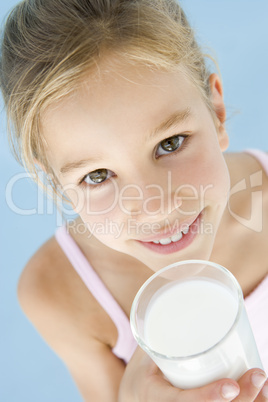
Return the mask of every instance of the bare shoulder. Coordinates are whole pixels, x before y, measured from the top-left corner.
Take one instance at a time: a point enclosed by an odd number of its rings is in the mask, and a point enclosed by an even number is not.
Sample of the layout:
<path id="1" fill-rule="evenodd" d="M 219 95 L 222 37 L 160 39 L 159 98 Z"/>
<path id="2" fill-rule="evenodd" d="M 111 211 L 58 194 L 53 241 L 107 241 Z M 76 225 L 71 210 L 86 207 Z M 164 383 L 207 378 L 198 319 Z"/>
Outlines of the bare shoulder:
<path id="1" fill-rule="evenodd" d="M 229 209 L 235 216 L 243 216 L 247 219 L 253 218 L 259 214 L 259 221 L 261 219 L 263 228 L 268 228 L 268 218 L 267 214 L 268 204 L 268 177 L 264 167 L 256 157 L 246 152 L 242 152 L 238 153 L 228 153 L 224 154 L 230 175 L 230 180 Z M 267 157 L 267 165 L 268 163 L 268 153 L 264 153 Z"/>
<path id="2" fill-rule="evenodd" d="M 268 230 L 268 178 L 264 168 L 257 158 L 247 153 L 244 152 L 240 153 L 226 153 L 225 158 L 230 174 L 230 187 L 229 198 L 224 216 L 222 222 L 218 245 L 225 241 L 225 250 L 221 255 L 220 252 L 221 246 L 217 249 L 223 265 L 229 266 L 231 270 L 241 284 L 245 296 L 249 294 L 263 279 L 267 275 L 268 270 L 266 254 Z M 228 241 L 223 240 L 226 238 L 226 230 L 228 230 Z"/>
<path id="3" fill-rule="evenodd" d="M 54 237 L 53 237 L 40 247 L 40 248 L 30 259 L 24 269 L 20 277 L 18 285 L 18 297 L 22 308 L 26 314 L 33 315 L 40 312 L 40 308 L 56 307 L 60 309 L 66 301 L 66 292 L 68 292 L 68 270 L 71 275 L 66 259 L 60 249 Z"/>
<path id="4" fill-rule="evenodd" d="M 26 315 L 46 342 L 65 363 L 78 386 L 85 400 L 98 400 L 109 401 L 116 400 L 119 384 L 124 371 L 124 365 L 111 351 L 110 339 L 107 335 L 110 327 L 110 320 L 83 283 L 60 248 L 54 236 L 46 242 L 31 258 L 22 272 L 18 285 L 18 297 L 21 307 Z"/>
<path id="5" fill-rule="evenodd" d="M 83 297 L 83 285 L 75 273 L 67 259 L 57 243 L 56 239 L 53 237 L 40 247 L 40 248 L 29 260 L 22 273 L 19 280 L 17 292 L 20 305 L 26 315 L 42 336 L 58 354 L 62 356 L 66 354 L 65 348 L 68 348 L 68 335 L 62 343 L 62 334 L 67 332 L 74 337 L 76 331 L 81 336 L 81 331 L 78 324 L 83 316 L 83 309 L 79 310 L 79 305 L 85 303 L 91 312 L 92 304 L 89 293 L 87 297 Z M 92 322 L 90 314 L 88 320 Z"/>
<path id="6" fill-rule="evenodd" d="M 231 180 L 231 184 L 235 184 L 238 181 L 252 175 L 259 173 L 262 178 L 261 182 L 266 186 L 268 182 L 268 178 L 263 166 L 258 159 L 254 156 L 246 152 L 234 152 L 232 153 L 225 153 L 224 156 L 230 172 Z M 268 152 L 264 152 L 267 156 L 267 166 L 268 164 Z M 253 179 L 254 182 L 254 176 Z"/>
<path id="7" fill-rule="evenodd" d="M 238 153 L 225 153 L 225 159 L 230 173 L 231 187 L 230 195 L 232 198 L 233 205 L 237 199 L 240 206 L 244 205 L 247 210 L 249 207 L 248 202 L 251 206 L 252 194 L 257 191 L 261 192 L 262 206 L 265 208 L 268 204 L 268 177 L 264 168 L 258 159 L 254 156 L 245 152 Z M 268 152 L 267 154 L 267 163 L 268 165 Z"/>
<path id="8" fill-rule="evenodd" d="M 47 302 L 49 298 L 47 297 L 54 291 L 48 286 L 53 280 L 52 276 L 56 274 L 54 268 L 61 264 L 60 254 L 55 241 L 52 237 L 44 244 L 40 248 L 31 258 L 26 265 L 20 277 L 18 285 L 18 296 L 21 307 L 27 311 L 30 309 L 35 310 L 35 305 L 27 303 L 35 298 L 41 302 Z"/>

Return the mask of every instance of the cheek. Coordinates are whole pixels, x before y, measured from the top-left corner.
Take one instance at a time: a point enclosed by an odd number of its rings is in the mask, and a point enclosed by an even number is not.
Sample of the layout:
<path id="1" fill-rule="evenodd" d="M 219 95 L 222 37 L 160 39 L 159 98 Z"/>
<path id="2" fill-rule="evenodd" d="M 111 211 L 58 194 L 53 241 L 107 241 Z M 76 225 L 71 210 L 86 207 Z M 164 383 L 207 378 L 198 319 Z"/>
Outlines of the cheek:
<path id="1" fill-rule="evenodd" d="M 88 236 L 89 237 L 92 235 L 98 240 L 105 245 L 111 248 L 119 250 L 120 246 L 120 240 L 123 230 L 125 226 L 124 223 L 117 221 L 111 219 L 114 218 L 113 213 L 112 216 L 108 214 L 104 215 L 100 214 L 88 214 L 86 210 L 82 210 L 79 214 L 89 233 Z"/>
<path id="2" fill-rule="evenodd" d="M 118 190 L 116 186 L 111 183 L 103 188 L 90 190 L 91 188 L 85 186 L 83 190 L 75 188 L 66 190 L 65 193 L 72 203 L 73 209 L 80 215 L 92 217 L 96 216 L 109 215 L 109 213 L 115 209 L 118 201 Z"/>
<path id="3" fill-rule="evenodd" d="M 78 213 L 91 235 L 92 235 L 102 243 L 107 246 L 120 251 L 120 241 L 118 242 L 125 230 L 126 222 L 122 218 L 118 204 L 118 198 L 116 193 L 111 193 L 106 196 L 102 195 L 102 197 L 85 197 L 80 209 L 76 208 L 75 212 Z"/>
<path id="4" fill-rule="evenodd" d="M 188 160 L 184 160 L 184 165 L 175 167 L 172 170 L 173 183 L 172 188 L 175 200 L 181 198 L 182 202 L 185 206 L 185 209 L 192 209 L 194 205 L 200 209 L 202 208 L 201 201 L 208 203 L 222 203 L 226 201 L 230 185 L 230 181 L 228 169 L 222 154 L 219 152 L 211 153 L 209 157 L 208 154 L 200 152 L 196 154 Z"/>
<path id="5" fill-rule="evenodd" d="M 230 187 L 230 178 L 228 169 L 222 153 L 215 153 L 211 155 L 209 160 L 203 167 L 201 173 L 203 178 L 203 182 L 205 197 L 209 200 L 220 203 L 227 201 L 228 194 Z"/>

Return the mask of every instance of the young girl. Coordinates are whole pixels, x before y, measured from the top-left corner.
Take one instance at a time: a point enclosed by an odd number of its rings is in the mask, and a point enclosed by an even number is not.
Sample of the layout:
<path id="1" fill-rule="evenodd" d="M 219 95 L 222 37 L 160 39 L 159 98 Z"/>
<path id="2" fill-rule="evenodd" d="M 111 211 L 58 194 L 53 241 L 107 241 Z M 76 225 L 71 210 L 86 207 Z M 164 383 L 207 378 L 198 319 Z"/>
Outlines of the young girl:
<path id="1" fill-rule="evenodd" d="M 240 154 L 222 154 L 228 148 L 228 138 L 225 128 L 225 112 L 221 81 L 216 73 L 210 73 L 183 12 L 176 0 L 25 0 L 12 11 L 6 24 L 2 45 L 1 84 L 9 118 L 13 126 L 13 145 L 26 168 L 32 172 L 43 171 L 56 194 L 68 199 L 79 217 L 58 229 L 55 235 L 29 261 L 20 279 L 18 293 L 22 308 L 44 338 L 66 364 L 86 401 L 244 401 L 264 401 L 268 399 L 268 388 L 265 372 L 253 367 L 238 380 L 223 379 L 197 389 L 181 390 L 170 385 L 147 355 L 136 344 L 131 333 L 128 319 L 133 298 L 144 281 L 157 270 L 176 261 L 196 258 L 214 261 L 226 267 L 236 276 L 242 288 L 248 313 L 265 370 L 268 371 L 268 329 L 267 325 L 268 287 L 266 252 L 268 229 L 268 156 L 264 152 L 251 150 Z"/>

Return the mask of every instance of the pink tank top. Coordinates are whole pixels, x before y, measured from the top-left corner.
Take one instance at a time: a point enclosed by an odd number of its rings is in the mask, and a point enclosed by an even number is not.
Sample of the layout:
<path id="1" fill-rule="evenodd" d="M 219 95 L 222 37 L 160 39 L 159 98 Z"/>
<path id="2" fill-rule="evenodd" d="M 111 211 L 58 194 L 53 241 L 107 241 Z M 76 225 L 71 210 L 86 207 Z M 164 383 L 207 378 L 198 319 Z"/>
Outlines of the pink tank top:
<path id="1" fill-rule="evenodd" d="M 90 264 L 81 250 L 74 240 L 67 231 L 66 226 L 59 227 L 55 234 L 56 239 L 69 260 L 84 283 L 92 294 L 102 307 L 112 319 L 117 328 L 118 334 L 117 342 L 115 346 L 112 350 L 116 356 L 128 363 L 137 346 L 137 344 L 132 334 L 129 321 L 126 315 Z"/>
<path id="2" fill-rule="evenodd" d="M 118 337 L 116 345 L 112 350 L 116 356 L 128 363 L 137 346 L 137 344 L 132 334 L 128 318 L 94 270 L 78 246 L 73 239 L 67 232 L 66 227 L 62 226 L 56 230 L 55 236 L 62 249 L 79 275 L 90 291 L 99 303 L 110 316 L 117 328 L 118 333 Z M 249 296 L 245 300 L 245 305 L 264 367 L 268 374 L 268 292 L 268 274 L 265 278 Z M 268 176 L 268 155 L 260 150 L 250 150 L 245 151 L 253 156 L 259 161 Z"/>

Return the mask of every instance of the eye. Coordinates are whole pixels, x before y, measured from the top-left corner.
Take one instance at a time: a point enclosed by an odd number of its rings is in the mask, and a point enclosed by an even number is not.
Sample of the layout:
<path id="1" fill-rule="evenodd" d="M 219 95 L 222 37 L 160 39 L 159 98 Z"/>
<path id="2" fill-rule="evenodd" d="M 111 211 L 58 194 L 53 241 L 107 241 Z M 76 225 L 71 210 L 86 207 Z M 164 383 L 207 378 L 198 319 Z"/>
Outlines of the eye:
<path id="1" fill-rule="evenodd" d="M 187 136 L 180 135 L 177 135 L 167 138 L 161 142 L 157 148 L 156 153 L 156 157 L 157 157 L 171 153 L 175 151 L 180 148 L 182 144 Z"/>
<path id="2" fill-rule="evenodd" d="M 108 179 L 114 175 L 113 172 L 107 169 L 98 169 L 89 173 L 85 176 L 83 178 L 80 183 L 84 182 L 90 185 L 99 185 L 103 183 Z"/>

